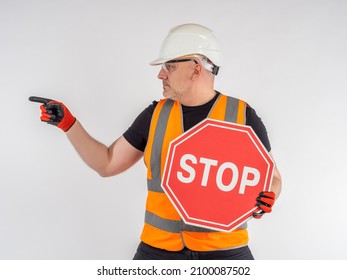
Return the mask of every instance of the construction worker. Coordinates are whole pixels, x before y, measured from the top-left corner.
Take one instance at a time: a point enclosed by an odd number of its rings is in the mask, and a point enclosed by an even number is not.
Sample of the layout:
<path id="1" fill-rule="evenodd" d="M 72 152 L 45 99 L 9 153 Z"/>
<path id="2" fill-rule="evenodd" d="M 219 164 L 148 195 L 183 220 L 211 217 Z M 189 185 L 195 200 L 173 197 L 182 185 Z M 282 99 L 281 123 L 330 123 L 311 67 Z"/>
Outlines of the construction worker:
<path id="1" fill-rule="evenodd" d="M 167 153 L 169 142 L 207 117 L 251 126 L 271 155 L 271 148 L 265 127 L 253 108 L 243 101 L 220 93 L 214 89 L 214 81 L 221 65 L 221 51 L 218 41 L 211 30 L 198 24 L 184 24 L 171 29 L 162 45 L 158 59 L 154 60 L 151 65 L 161 65 L 158 77 L 162 82 L 164 99 L 154 102 L 141 112 L 127 131 L 108 147 L 91 137 L 63 103 L 50 99 L 38 97 L 29 97 L 31 101 L 44 103 L 40 106 L 42 112 L 41 120 L 58 127 L 63 130 L 78 153 L 86 163 L 103 177 L 116 175 L 128 169 L 143 157 L 147 168 L 148 193 L 145 214 L 145 219 L 140 243 L 133 259 L 254 259 L 248 244 L 248 235 L 246 223 L 231 232 L 221 232 L 185 224 L 161 187 L 162 166 L 162 155 Z M 261 218 L 263 214 L 271 212 L 275 199 L 279 196 L 281 189 L 281 177 L 279 171 L 275 168 L 270 192 L 260 192 L 255 204 L 260 209 L 252 215 L 256 218 Z"/>

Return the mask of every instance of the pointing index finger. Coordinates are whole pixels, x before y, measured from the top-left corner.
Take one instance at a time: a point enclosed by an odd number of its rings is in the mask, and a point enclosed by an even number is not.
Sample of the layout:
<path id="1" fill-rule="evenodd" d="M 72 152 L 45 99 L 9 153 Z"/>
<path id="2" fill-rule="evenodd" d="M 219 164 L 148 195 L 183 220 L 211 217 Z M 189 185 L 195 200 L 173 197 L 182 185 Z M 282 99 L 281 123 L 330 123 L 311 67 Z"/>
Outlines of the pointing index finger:
<path id="1" fill-rule="evenodd" d="M 29 99 L 29 101 L 41 103 L 47 104 L 48 103 L 53 100 L 51 99 L 40 97 L 34 96 L 30 96 Z"/>

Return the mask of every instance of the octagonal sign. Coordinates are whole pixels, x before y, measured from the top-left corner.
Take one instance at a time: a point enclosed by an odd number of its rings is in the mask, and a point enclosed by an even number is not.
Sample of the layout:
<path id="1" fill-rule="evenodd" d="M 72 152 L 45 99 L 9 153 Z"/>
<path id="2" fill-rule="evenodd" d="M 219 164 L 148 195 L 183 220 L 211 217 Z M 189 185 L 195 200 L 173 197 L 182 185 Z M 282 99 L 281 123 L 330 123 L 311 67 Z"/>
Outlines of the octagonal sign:
<path id="1" fill-rule="evenodd" d="M 181 216 L 185 223 L 220 231 L 231 231 L 252 217 L 252 213 L 257 211 L 256 199 L 260 192 L 270 190 L 274 166 L 272 159 L 251 127 L 217 120 L 206 119 L 175 139 L 170 143 L 163 174 L 162 187 Z"/>

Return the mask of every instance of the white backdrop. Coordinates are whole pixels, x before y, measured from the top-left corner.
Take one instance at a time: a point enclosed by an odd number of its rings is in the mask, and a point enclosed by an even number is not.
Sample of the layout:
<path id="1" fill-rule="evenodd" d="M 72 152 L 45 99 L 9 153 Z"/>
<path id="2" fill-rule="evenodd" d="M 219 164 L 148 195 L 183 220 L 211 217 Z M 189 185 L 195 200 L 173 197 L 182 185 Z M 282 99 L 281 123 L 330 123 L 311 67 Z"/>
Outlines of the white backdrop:
<path id="1" fill-rule="evenodd" d="M 271 215 L 249 222 L 250 246 L 256 259 L 347 259 L 347 227 L 345 209 L 347 194 L 346 172 L 347 144 L 346 126 L 347 56 L 347 2 L 343 0 L 243 0 L 188 1 L 136 0 L 64 0 L 60 1 L 28 0 L 0 0 L 0 92 L 1 98 L 0 121 L 0 259 L 131 259 L 137 246 L 142 227 L 146 194 L 145 168 L 142 161 L 123 174 L 110 178 L 101 178 L 84 164 L 60 130 L 40 122 L 38 105 L 27 101 L 31 94 L 62 100 L 95 138 L 108 145 L 124 132 L 140 112 L 154 100 L 162 97 L 161 83 L 156 77 L 159 67 L 151 67 L 148 63 L 157 56 L 161 44 L 169 29 L 179 24 L 191 22 L 203 24 L 212 29 L 220 40 L 224 55 L 223 66 L 216 80 L 216 89 L 247 101 L 254 107 L 265 123 L 270 137 L 273 153 L 283 177 L 283 191 Z"/>

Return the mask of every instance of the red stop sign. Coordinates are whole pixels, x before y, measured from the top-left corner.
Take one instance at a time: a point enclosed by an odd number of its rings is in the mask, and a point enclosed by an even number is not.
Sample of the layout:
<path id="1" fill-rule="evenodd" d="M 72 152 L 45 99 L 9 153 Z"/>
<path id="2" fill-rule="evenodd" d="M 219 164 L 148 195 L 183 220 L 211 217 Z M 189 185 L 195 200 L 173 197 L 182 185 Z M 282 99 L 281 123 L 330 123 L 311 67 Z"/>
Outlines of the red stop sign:
<path id="1" fill-rule="evenodd" d="M 254 132 L 251 127 L 217 120 L 206 119 L 171 142 L 169 148 L 162 181 L 162 187 L 179 213 L 185 223 L 221 231 L 231 231 L 250 218 L 253 212 L 257 210 L 256 203 L 256 198 L 261 191 L 266 191 L 270 189 L 274 167 L 272 159 Z"/>

